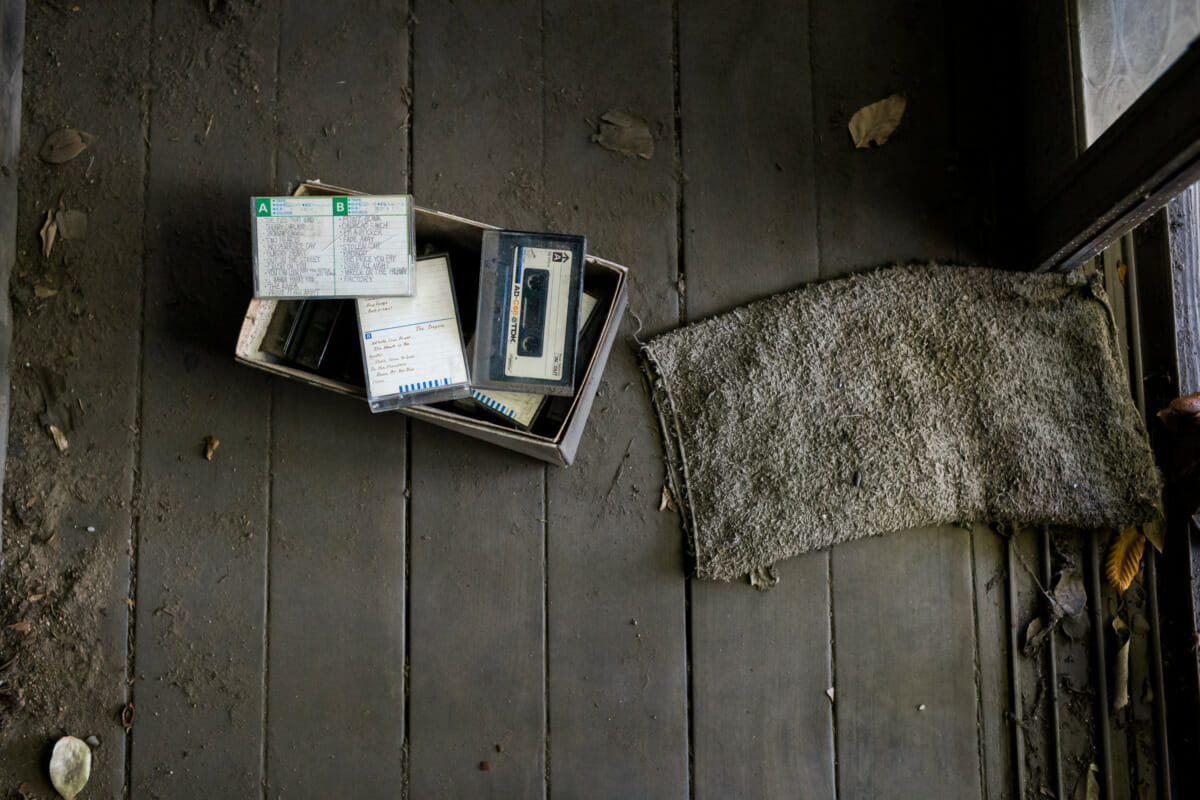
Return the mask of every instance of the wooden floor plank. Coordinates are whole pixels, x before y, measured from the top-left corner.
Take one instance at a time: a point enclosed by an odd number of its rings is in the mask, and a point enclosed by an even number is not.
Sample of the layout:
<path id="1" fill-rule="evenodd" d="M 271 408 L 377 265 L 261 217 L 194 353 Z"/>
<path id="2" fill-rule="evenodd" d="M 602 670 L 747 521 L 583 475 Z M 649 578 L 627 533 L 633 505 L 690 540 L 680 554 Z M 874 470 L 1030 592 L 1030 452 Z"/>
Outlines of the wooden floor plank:
<path id="1" fill-rule="evenodd" d="M 812 103 L 809 80 L 809 22 L 806 9 L 785 3 L 748 7 L 688 3 L 679 8 L 681 135 L 684 175 L 684 262 L 687 319 L 691 321 L 818 277 Z M 827 553 L 818 553 L 780 564 L 781 583 L 763 597 L 746 585 L 692 581 L 690 597 L 694 777 L 695 797 L 793 797 L 799 789 L 813 797 L 833 796 L 835 780 L 831 699 L 831 667 Z"/>
<path id="2" fill-rule="evenodd" d="M 752 5 L 711 2 L 681 4 L 679 11 L 680 84 L 684 181 L 684 245 L 688 318 L 693 321 L 816 278 L 818 214 L 814 183 L 814 159 L 819 152 L 814 137 L 813 100 L 810 85 L 809 12 L 806 5 L 777 1 Z"/>
<path id="3" fill-rule="evenodd" d="M 545 467 L 540 463 L 480 442 L 414 423 L 411 438 L 411 592 L 410 789 L 412 797 L 541 797 L 545 790 Z M 543 107 L 540 3 L 505 8 L 475 1 L 420 9 L 414 44 L 414 193 L 418 203 L 498 225 L 537 230 L 542 224 Z M 459 302 L 469 315 L 473 298 Z"/>
<path id="4" fill-rule="evenodd" d="M 980 725 L 979 736 L 982 766 L 981 783 L 985 800 L 1001 800 L 1016 797 L 1012 762 L 1013 742 L 1009 657 L 1008 582 L 1004 539 L 987 526 L 976 524 L 971 531 L 975 600 L 977 661 L 979 671 L 977 685 Z"/>
<path id="5" fill-rule="evenodd" d="M 970 533 L 948 527 L 910 531 L 833 548 L 832 567 L 838 785 L 841 796 L 922 797 L 933 784 L 950 797 L 978 797 L 982 789 L 975 664 L 976 642 Z M 914 6 L 899 2 L 850 4 L 819 0 L 812 5 L 813 89 L 822 278 L 838 277 L 857 270 L 899 262 L 952 260 L 957 252 L 957 214 L 946 169 L 952 160 L 945 22 L 941 5 Z M 885 145 L 856 150 L 846 126 L 857 109 L 895 93 L 905 92 L 908 104 L 901 124 Z M 887 758 L 903 740 L 907 758 Z"/>
<path id="6" fill-rule="evenodd" d="M 281 63 L 289 66 L 280 76 L 277 192 L 283 192 L 310 178 L 374 194 L 403 194 L 407 188 L 408 127 L 410 120 L 409 73 L 409 11 L 407 4 L 381 0 L 360 0 L 351 5 L 322 3 L 318 0 L 281 0 Z"/>
<path id="7" fill-rule="evenodd" d="M 835 277 L 856 269 L 906 262 L 952 261 L 956 255 L 957 215 L 947 171 L 951 159 L 944 12 L 941 4 L 912 4 L 901 0 L 871 1 L 814 0 L 812 8 L 813 85 L 822 277 Z M 846 125 L 859 108 L 898 92 L 907 93 L 907 107 L 899 127 L 883 146 L 855 150 Z"/>
<path id="8" fill-rule="evenodd" d="M 682 545 L 676 515 L 657 511 L 663 478 L 656 424 L 645 395 L 630 332 L 638 325 L 627 315 L 623 333 L 615 345 L 574 466 L 547 471 L 547 548 L 550 770 L 551 792 L 559 796 L 685 798 L 688 792 L 686 629 Z M 673 65 L 673 29 L 670 2 L 548 2 L 544 17 L 547 109 L 546 190 L 550 229 L 587 234 L 589 251 L 630 266 L 631 304 L 646 332 L 674 326 L 678 319 Z M 657 136 L 652 160 L 611 154 L 589 140 L 587 125 L 612 108 L 646 120 Z"/>
<path id="9" fill-rule="evenodd" d="M 922 798 L 935 786 L 947 797 L 966 798 L 981 796 L 975 685 L 975 653 L 969 532 L 954 527 L 911 530 L 836 546 L 832 552 L 832 583 L 836 669 L 836 711 L 839 794 L 844 797 Z"/>
<path id="10" fill-rule="evenodd" d="M 388 797 L 403 781 L 404 700 L 405 424 L 400 414 L 373 418 L 362 401 L 334 396 L 299 384 L 277 384 L 275 397 L 268 642 L 267 782 L 271 796 L 298 793 L 326 796 Z"/>
<path id="11" fill-rule="evenodd" d="M 1017 729 L 1016 758 L 1018 762 L 1017 797 L 1057 794 L 1057 754 L 1055 742 L 1056 733 L 1051 688 L 1047 683 L 1049 657 L 1047 645 L 1029 645 L 1041 628 L 1030 626 L 1036 618 L 1046 621 L 1046 602 L 1042 587 L 1040 531 L 1024 528 L 1012 532 L 1008 542 L 1009 593 L 1012 604 L 1010 623 L 1013 629 L 1010 639 L 1016 646 L 1010 649 L 1010 664 L 1014 687 L 1014 724 Z"/>
<path id="12" fill-rule="evenodd" d="M 268 609 L 267 782 L 269 794 L 372 797 L 392 795 L 404 782 L 406 419 L 398 414 L 372 415 L 362 401 L 339 397 L 290 381 L 278 380 L 273 383 L 272 509 Z M 408 27 L 406 10 L 381 1 L 343 6 L 308 0 L 284 0 L 280 47 L 282 62 L 305 67 L 280 74 L 279 111 L 282 144 L 276 192 L 308 177 L 379 194 L 406 192 Z"/>
<path id="13" fill-rule="evenodd" d="M 696 798 L 754 797 L 758 798 L 834 797 L 834 747 L 832 721 L 834 704 L 842 701 L 839 693 L 831 699 L 830 624 L 828 613 L 828 554 L 817 553 L 787 560 L 776 567 L 780 583 L 763 595 L 745 583 L 722 583 L 693 580 L 691 596 L 692 639 L 694 780 Z"/>
<path id="14" fill-rule="evenodd" d="M 249 234 L 245 198 L 271 184 L 275 128 L 259 100 L 273 95 L 279 7 L 270 0 L 243 18 L 211 18 L 202 4 L 170 0 L 154 7 L 156 88 L 151 101 L 150 168 L 146 213 L 147 264 L 141 464 L 140 531 L 137 559 L 137 625 L 131 783 L 140 797 L 247 797 L 262 792 L 264 630 L 268 495 L 269 397 L 267 379 L 232 362 L 231 347 L 251 292 L 245 249 Z M 197 83 L 194 77 L 213 65 L 232 80 Z M 211 434 L 222 443 L 211 462 L 202 457 L 203 439 Z M 225 72 L 230 62 L 244 66 L 244 72 Z M 220 109 L 221 124 L 206 125 Z"/>
<path id="15" fill-rule="evenodd" d="M 1064 787 L 1070 797 L 1082 783 L 1085 790 L 1089 764 L 1103 764 L 1102 756 L 1097 745 L 1096 697 L 1090 689 L 1094 684 L 1094 653 L 1089 615 L 1085 612 L 1078 619 L 1062 620 L 1054 634 L 1057 684 L 1056 695 L 1058 705 L 1060 758 Z M 1055 532 L 1050 538 L 1051 565 L 1049 589 L 1053 590 L 1061 575 L 1079 574 L 1082 579 L 1086 574 L 1086 559 L 1088 555 L 1084 536 L 1091 535 L 1074 530 Z"/>
<path id="16" fill-rule="evenodd" d="M 544 558 L 540 467 L 531 467 L 526 460 L 474 440 L 419 430 L 415 424 L 412 438 L 411 593 L 410 787 L 412 797 L 541 797 L 544 793 L 545 705 L 544 696 Z"/>
<path id="17" fill-rule="evenodd" d="M 92 5 L 64 20 L 54 9 L 32 4 L 6 3 L 0 14 L 0 47 L 18 71 L 14 83 L 0 73 L 0 105 L 8 106 L 7 90 L 15 92 L 13 111 L 21 112 L 20 22 L 26 22 L 24 112 L 11 121 L 23 127 L 21 163 L 16 162 L 17 129 L 6 142 L 7 107 L 0 110 L 0 173 L 0 267 L 7 287 L 10 258 L 17 261 L 10 288 L 16 325 L 8 358 L 9 292 L 3 302 L 5 385 L 2 399 L 4 432 L 11 432 L 12 454 L 5 477 L 6 508 L 33 502 L 42 531 L 7 520 L 2 552 L 7 574 L 37 574 L 34 563 L 53 576 L 43 588 L 21 587 L 49 595 L 39 606 L 69 624 L 77 636 L 37 621 L 33 637 L 41 642 L 20 655 L 17 664 L 25 664 L 30 704 L 7 717 L 0 752 L 0 786 L 6 790 L 28 781 L 30 793 L 51 795 L 44 761 L 46 737 L 60 730 L 95 734 L 103 744 L 103 757 L 95 760 L 89 787 L 100 795 L 119 796 L 125 781 L 126 737 L 115 711 L 126 700 L 132 527 L 140 354 L 143 254 L 140 234 L 145 174 L 145 142 L 132 132 L 144 129 L 140 94 L 149 74 L 150 9 L 130 2 Z M 104 145 L 64 165 L 47 165 L 36 156 L 45 137 L 65 125 L 82 128 L 102 139 Z M 59 202 L 89 214 L 89 234 L 83 241 L 58 239 L 48 258 L 37 247 L 39 229 Z M 74 70 L 62 64 L 62 53 L 92 52 L 88 73 L 105 77 L 111 84 L 82 91 Z M 95 30 L 111 30 L 118 25 L 127 37 L 128 47 L 91 49 Z M 47 401 L 37 386 L 51 376 L 61 381 L 62 398 Z M 47 421 L 60 426 L 70 444 L 61 455 L 46 431 Z M 64 680 L 70 684 L 47 692 L 36 686 Z M 55 665 L 61 672 L 38 669 L 38 663 Z M 16 201 L 18 175 L 21 180 L 20 209 Z M 8 382 L 13 389 L 10 419 Z"/>

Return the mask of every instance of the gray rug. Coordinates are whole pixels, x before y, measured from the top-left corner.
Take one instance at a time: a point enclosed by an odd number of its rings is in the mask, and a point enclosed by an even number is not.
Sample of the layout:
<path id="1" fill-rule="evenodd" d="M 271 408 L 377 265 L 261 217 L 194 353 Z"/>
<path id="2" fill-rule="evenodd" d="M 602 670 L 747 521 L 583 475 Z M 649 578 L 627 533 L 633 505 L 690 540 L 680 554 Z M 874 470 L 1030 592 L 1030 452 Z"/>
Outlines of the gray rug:
<path id="1" fill-rule="evenodd" d="M 858 538 L 919 526 L 980 521 L 1118 529 L 1159 517 L 1161 480 L 1119 359 L 1114 321 L 1099 278 L 1077 273 L 1032 275 L 966 267 L 895 267 L 778 295 L 654 339 L 643 350 L 664 438 L 670 484 L 681 510 L 698 577 L 730 580 L 798 554 Z"/>

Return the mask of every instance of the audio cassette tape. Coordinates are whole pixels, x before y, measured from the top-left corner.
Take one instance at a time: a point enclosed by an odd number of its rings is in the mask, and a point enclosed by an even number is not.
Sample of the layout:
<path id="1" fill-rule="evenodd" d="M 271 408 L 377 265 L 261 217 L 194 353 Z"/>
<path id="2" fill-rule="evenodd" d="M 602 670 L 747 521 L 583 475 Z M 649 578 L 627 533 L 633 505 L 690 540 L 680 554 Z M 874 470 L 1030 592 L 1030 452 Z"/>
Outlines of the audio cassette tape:
<path id="1" fill-rule="evenodd" d="M 357 298 L 356 305 L 368 401 L 372 413 L 470 397 L 470 379 L 448 255 L 440 254 L 417 259 L 417 292 L 409 297 Z"/>
<path id="2" fill-rule="evenodd" d="M 472 384 L 478 388 L 552 395 L 573 395 L 575 367 L 586 240 L 583 236 L 486 230 L 482 234 L 475 352 L 473 361 Z"/>

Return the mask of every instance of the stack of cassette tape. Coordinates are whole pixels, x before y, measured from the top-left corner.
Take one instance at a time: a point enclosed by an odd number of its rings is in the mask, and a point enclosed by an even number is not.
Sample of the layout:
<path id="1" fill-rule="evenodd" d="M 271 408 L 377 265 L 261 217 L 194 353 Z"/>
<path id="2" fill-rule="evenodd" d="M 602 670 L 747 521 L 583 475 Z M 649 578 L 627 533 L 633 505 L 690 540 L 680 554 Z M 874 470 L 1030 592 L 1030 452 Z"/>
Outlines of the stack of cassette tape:
<path id="1" fill-rule="evenodd" d="M 566 416 L 597 336 L 598 297 L 584 293 L 585 236 L 490 229 L 481 232 L 476 274 L 473 248 L 452 255 L 439 251 L 416 257 L 412 196 L 318 196 L 252 197 L 252 229 L 255 297 L 278 301 L 261 347 L 275 361 L 319 375 L 362 386 L 372 413 L 446 402 L 490 420 L 528 431 L 541 419 L 557 425 Z M 459 292 L 477 297 L 474 320 L 462 320 L 458 303 Z M 478 285 L 456 287 L 456 278 L 473 282 L 477 273 Z"/>

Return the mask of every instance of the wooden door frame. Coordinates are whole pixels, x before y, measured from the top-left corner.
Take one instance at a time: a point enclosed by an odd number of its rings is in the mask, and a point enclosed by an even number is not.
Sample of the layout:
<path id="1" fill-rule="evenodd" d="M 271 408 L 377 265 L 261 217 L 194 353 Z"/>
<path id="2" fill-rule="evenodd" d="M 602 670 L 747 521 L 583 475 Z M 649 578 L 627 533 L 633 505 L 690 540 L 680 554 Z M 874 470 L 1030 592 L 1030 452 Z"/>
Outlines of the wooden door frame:
<path id="1" fill-rule="evenodd" d="M 1134 277 L 1129 296 L 1134 313 L 1131 346 L 1139 352 L 1132 378 L 1144 403 L 1151 439 L 1157 444 L 1167 435 L 1154 414 L 1176 396 L 1200 390 L 1200 251 L 1200 188 L 1177 200 L 1184 191 L 1200 181 L 1200 40 L 1194 43 L 1116 122 L 1085 150 L 1083 143 L 1079 46 L 1073 0 L 1061 0 L 1026 11 L 1017 25 L 1026 44 L 1022 107 L 1024 193 L 1012 192 L 1016 208 L 1002 214 L 1001 244 L 994 253 L 997 263 L 1011 268 L 1040 271 L 1065 270 L 1081 266 L 1132 231 L 1126 251 Z M 1158 719 L 1161 766 L 1174 797 L 1188 796 L 1200 780 L 1200 545 L 1200 527 L 1178 511 L 1168 514 L 1164 553 L 1147 555 L 1147 584 L 1152 588 L 1151 607 L 1159 622 L 1165 719 Z M 1003 207 L 1002 183 L 997 182 L 997 204 Z M 1070 64 L 1069 86 L 1061 71 Z"/>
<path id="2" fill-rule="evenodd" d="M 1200 41 L 1194 43 L 1101 137 L 1079 155 L 1054 182 L 1044 198 L 1027 211 L 1018 262 L 1037 271 L 1069 269 L 1081 265 L 1166 206 L 1169 201 L 1200 178 Z"/>

